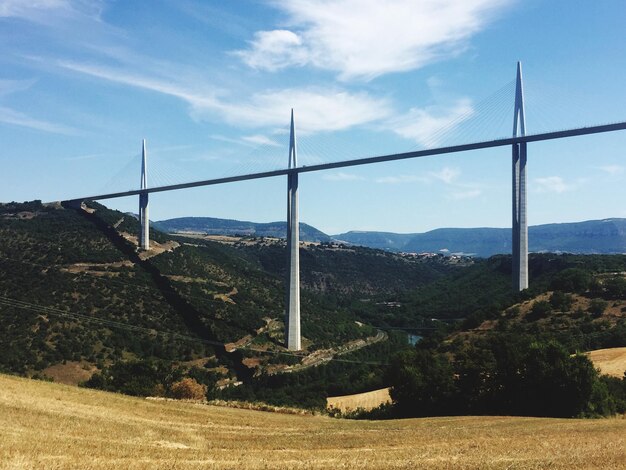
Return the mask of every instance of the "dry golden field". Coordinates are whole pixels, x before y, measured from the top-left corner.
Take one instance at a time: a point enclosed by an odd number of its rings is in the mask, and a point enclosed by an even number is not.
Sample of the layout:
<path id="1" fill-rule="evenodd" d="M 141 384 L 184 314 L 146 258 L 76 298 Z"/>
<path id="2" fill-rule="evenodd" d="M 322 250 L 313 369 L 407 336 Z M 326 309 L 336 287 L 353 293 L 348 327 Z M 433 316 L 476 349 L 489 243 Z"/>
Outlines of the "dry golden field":
<path id="1" fill-rule="evenodd" d="M 371 410 L 383 404 L 389 403 L 391 402 L 390 391 L 389 387 L 381 389 L 357 394 L 333 397 L 327 397 L 327 406 L 329 409 L 333 408 L 345 412 L 354 411 L 360 408 L 364 410 Z"/>
<path id="2" fill-rule="evenodd" d="M 298 469 L 392 468 L 465 469 L 573 469 L 626 468 L 626 419 L 576 420 L 500 417 L 459 417 L 399 420 L 382 422 L 341 420 L 318 416 L 299 416 L 168 401 L 154 401 L 86 390 L 75 387 L 0 375 L 0 469 L 207 469 L 211 468 Z"/>
<path id="3" fill-rule="evenodd" d="M 602 374 L 607 374 L 619 378 L 623 378 L 626 371 L 626 347 L 622 347 L 620 348 L 614 348 L 594 350 L 588 353 L 589 357 L 597 368 L 599 368 Z"/>

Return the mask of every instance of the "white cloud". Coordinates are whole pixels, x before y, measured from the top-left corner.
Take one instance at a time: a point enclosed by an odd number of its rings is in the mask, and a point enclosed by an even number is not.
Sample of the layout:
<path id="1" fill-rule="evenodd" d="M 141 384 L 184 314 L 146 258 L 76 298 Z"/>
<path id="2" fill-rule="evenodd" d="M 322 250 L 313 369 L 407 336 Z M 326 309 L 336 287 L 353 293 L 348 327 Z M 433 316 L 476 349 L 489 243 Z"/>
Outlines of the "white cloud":
<path id="1" fill-rule="evenodd" d="M 264 135 L 252 135 L 248 136 L 241 137 L 246 142 L 258 145 L 277 147 L 281 146 L 280 144 Z"/>
<path id="2" fill-rule="evenodd" d="M 210 154 L 204 154 L 195 156 L 188 157 L 184 157 L 179 159 L 180 162 L 200 162 L 213 161 L 220 160 L 223 158 L 218 156 Z"/>
<path id="3" fill-rule="evenodd" d="M 218 117 L 230 123 L 250 127 L 285 127 L 289 122 L 289 109 L 294 108 L 297 130 L 301 133 L 311 133 L 323 131 L 337 131 L 387 118 L 392 114 L 390 103 L 385 99 L 372 97 L 366 93 L 351 93 L 341 89 L 315 88 L 292 88 L 256 93 L 246 100 L 235 101 L 224 98 L 221 90 L 211 91 L 205 85 L 198 87 L 193 79 L 163 75 L 147 77 L 137 73 L 129 73 L 124 68 L 65 61 L 58 61 L 57 65 L 63 68 L 102 79 L 156 92 L 178 98 L 190 105 L 192 114 L 195 118 Z M 166 68 L 170 70 L 177 70 L 173 64 Z"/>
<path id="4" fill-rule="evenodd" d="M 0 96 L 5 96 L 17 92 L 26 90 L 30 88 L 35 82 L 35 80 L 16 80 L 0 79 Z"/>
<path id="5" fill-rule="evenodd" d="M 66 126 L 34 118 L 26 114 L 8 107 L 0 106 L 0 122 L 7 124 L 23 127 L 46 132 L 69 135 L 73 135 L 77 133 L 76 129 Z M 12 80 L 0 79 L 0 97 L 29 89 L 35 82 L 34 80 Z"/>
<path id="6" fill-rule="evenodd" d="M 427 148 L 439 145 L 446 135 L 450 132 L 459 124 L 473 115 L 474 111 L 470 100 L 465 98 L 459 100 L 451 106 L 432 106 L 422 109 L 412 108 L 405 114 L 390 120 L 384 126 L 404 138 L 413 140 L 417 143 Z"/>
<path id="7" fill-rule="evenodd" d="M 613 176 L 621 174 L 624 172 L 624 167 L 619 165 L 605 165 L 607 166 L 603 166 L 597 167 L 597 168 Z"/>
<path id="8" fill-rule="evenodd" d="M 439 171 L 434 171 L 428 172 L 427 176 L 413 175 L 409 174 L 392 176 L 381 177 L 374 180 L 378 183 L 391 184 L 410 183 L 414 182 L 431 183 L 433 179 L 439 180 L 449 185 L 462 186 L 455 184 L 456 181 L 461 174 L 461 170 L 457 168 L 444 167 Z"/>
<path id="9" fill-rule="evenodd" d="M 459 177 L 461 173 L 460 169 L 456 168 L 444 167 L 440 171 L 436 172 L 429 172 L 429 175 L 432 177 L 440 180 L 447 184 L 451 184 Z"/>
<path id="10" fill-rule="evenodd" d="M 73 135 L 77 133 L 77 131 L 70 127 L 33 118 L 25 114 L 6 107 L 0 106 L 0 122 L 41 131 L 60 134 Z"/>
<path id="11" fill-rule="evenodd" d="M 412 175 L 399 175 L 395 176 L 390 176 L 377 178 L 375 181 L 378 183 L 387 184 L 398 184 L 416 182 L 428 183 L 429 179 L 422 176 Z"/>
<path id="12" fill-rule="evenodd" d="M 0 4 L 0 17 L 16 17 L 28 19 L 37 16 L 43 12 L 49 12 L 50 10 L 69 9 L 71 8 L 71 2 L 67 0 L 36 0 L 32 1 L 18 0 L 3 0 Z"/>
<path id="13" fill-rule="evenodd" d="M 260 31 L 256 33 L 254 40 L 250 42 L 251 46 L 251 50 L 236 51 L 234 54 L 240 57 L 249 66 L 253 68 L 274 71 L 293 65 L 304 65 L 308 60 L 308 52 L 302 45 L 302 40 L 298 35 L 290 31 L 284 30 L 275 30 L 271 31 Z"/>
<path id="14" fill-rule="evenodd" d="M 211 139 L 229 143 L 237 144 L 252 147 L 252 145 L 251 144 L 241 140 L 221 135 L 217 134 L 214 134 L 209 136 Z"/>
<path id="15" fill-rule="evenodd" d="M 103 9 L 104 4 L 102 0 L 0 0 L 0 18 L 17 18 L 42 25 L 54 27 L 58 27 L 69 22 L 74 22 L 89 19 L 98 21 Z"/>
<path id="16" fill-rule="evenodd" d="M 341 79 L 361 78 L 370 79 L 383 74 L 410 70 L 422 67 L 437 60 L 460 53 L 466 48 L 469 38 L 483 29 L 504 6 L 510 4 L 512 0 L 386 0 L 292 0 L 287 2 L 274 0 L 273 5 L 287 15 L 287 23 L 293 31 L 279 30 L 257 32 L 249 49 L 235 52 L 249 65 L 258 68 L 273 70 L 290 65 L 300 66 L 306 63 L 322 69 L 337 71 Z"/>
<path id="17" fill-rule="evenodd" d="M 352 181 L 365 180 L 365 178 L 359 175 L 340 172 L 335 173 L 322 175 L 322 179 L 329 181 Z"/>
<path id="18" fill-rule="evenodd" d="M 574 189 L 574 185 L 568 184 L 561 177 L 557 176 L 549 176 L 551 177 L 537 178 L 533 181 L 535 182 L 538 192 L 549 192 L 562 193 Z"/>
<path id="19" fill-rule="evenodd" d="M 132 86 L 172 96 L 185 101 L 193 107 L 200 109 L 217 107 L 219 105 L 217 100 L 213 94 L 204 90 L 196 89 L 187 84 L 174 82 L 173 77 L 146 77 L 139 74 L 128 73 L 124 69 L 91 64 L 81 63 L 70 61 L 58 61 L 57 65 L 63 68 L 109 81 Z M 175 71 L 175 66 L 171 68 Z"/>
<path id="20" fill-rule="evenodd" d="M 310 133 L 324 131 L 338 131 L 386 118 L 391 114 L 391 106 L 386 99 L 374 98 L 365 93 L 352 93 L 339 89 L 314 88 L 292 88 L 258 93 L 252 96 L 248 101 L 221 103 L 216 110 L 229 122 L 255 127 L 266 126 L 285 126 L 289 121 L 289 110 L 293 107 L 297 132 L 302 133 Z"/>
<path id="21" fill-rule="evenodd" d="M 473 189 L 473 190 L 451 193 L 449 197 L 454 200 L 462 200 L 475 198 L 482 194 L 482 191 L 479 189 Z"/>

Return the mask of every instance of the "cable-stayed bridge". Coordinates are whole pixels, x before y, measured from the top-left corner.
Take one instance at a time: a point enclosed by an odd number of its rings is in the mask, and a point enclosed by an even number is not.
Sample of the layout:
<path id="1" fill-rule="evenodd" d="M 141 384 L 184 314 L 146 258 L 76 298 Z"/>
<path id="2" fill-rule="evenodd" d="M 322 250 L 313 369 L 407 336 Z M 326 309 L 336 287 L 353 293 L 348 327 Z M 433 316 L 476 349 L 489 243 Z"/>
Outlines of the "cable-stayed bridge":
<path id="1" fill-rule="evenodd" d="M 307 165 L 298 165 L 295 119 L 292 110 L 289 137 L 288 167 L 283 168 L 237 174 L 223 177 L 148 187 L 146 146 L 143 142 L 140 188 L 95 194 L 64 201 L 67 205 L 78 206 L 84 201 L 108 199 L 131 196 L 139 196 L 139 215 L 141 227 L 139 241 L 139 249 L 148 250 L 150 246 L 149 235 L 149 194 L 198 187 L 223 184 L 241 181 L 287 176 L 287 240 L 288 256 L 285 334 L 288 350 L 301 350 L 300 331 L 300 286 L 298 177 L 300 173 L 312 172 L 470 151 L 475 150 L 510 146 L 512 150 L 512 248 L 513 263 L 512 282 L 514 290 L 519 291 L 528 288 L 528 234 L 527 211 L 527 180 L 526 171 L 528 143 L 626 130 L 626 121 L 608 124 L 579 127 L 558 131 L 530 134 L 526 132 L 525 106 L 521 64 L 518 62 L 516 79 L 514 83 L 513 130 L 511 137 L 485 140 L 397 153 L 385 154 Z M 462 121 L 463 117 L 443 128 L 443 133 Z"/>

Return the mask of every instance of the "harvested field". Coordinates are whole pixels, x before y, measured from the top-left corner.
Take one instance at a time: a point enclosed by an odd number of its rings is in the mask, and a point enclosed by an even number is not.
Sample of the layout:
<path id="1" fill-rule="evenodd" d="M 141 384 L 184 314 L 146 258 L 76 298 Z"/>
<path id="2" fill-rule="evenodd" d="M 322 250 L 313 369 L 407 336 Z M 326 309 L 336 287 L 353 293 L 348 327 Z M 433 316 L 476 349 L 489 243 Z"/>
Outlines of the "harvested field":
<path id="1" fill-rule="evenodd" d="M 51 366 L 43 370 L 44 375 L 59 383 L 71 385 L 78 385 L 78 383 L 88 380 L 98 370 L 94 365 L 90 364 L 85 361 L 81 362 L 73 361 L 68 361 L 64 364 L 62 363 Z"/>
<path id="2" fill-rule="evenodd" d="M 336 409 L 342 412 L 347 412 L 356 410 L 360 408 L 369 411 L 383 404 L 390 403 L 391 399 L 389 391 L 389 388 L 382 389 L 356 394 L 343 396 L 331 397 L 327 397 L 327 407 Z"/>
<path id="3" fill-rule="evenodd" d="M 260 468 L 309 469 L 365 468 L 490 469 L 503 468 L 526 469 L 617 469 L 626 467 L 626 419 L 575 420 L 507 417 L 452 417 L 371 422 L 333 419 L 321 416 L 302 416 L 218 407 L 182 402 L 146 400 L 63 385 L 0 375 L 0 469 L 153 469 Z"/>
<path id="4" fill-rule="evenodd" d="M 601 373 L 620 378 L 624 377 L 626 370 L 626 347 L 622 347 L 620 348 L 612 348 L 595 350 L 587 353 L 596 367 L 600 369 Z"/>

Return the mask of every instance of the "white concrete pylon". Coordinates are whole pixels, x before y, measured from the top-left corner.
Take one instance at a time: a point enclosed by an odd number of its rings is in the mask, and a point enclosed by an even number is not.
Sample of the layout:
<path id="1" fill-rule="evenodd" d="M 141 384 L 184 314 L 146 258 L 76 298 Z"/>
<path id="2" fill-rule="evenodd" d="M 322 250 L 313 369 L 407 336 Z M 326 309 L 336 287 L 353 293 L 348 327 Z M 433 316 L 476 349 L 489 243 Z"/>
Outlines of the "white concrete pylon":
<path id="1" fill-rule="evenodd" d="M 527 182 L 526 170 L 527 156 L 527 143 L 523 142 L 512 145 L 512 278 L 514 292 L 528 288 L 528 236 L 527 213 L 527 192 L 526 188 Z M 514 112 L 513 137 L 526 136 L 524 100 L 521 62 L 517 62 L 517 68 L 516 87 Z"/>
<path id="2" fill-rule="evenodd" d="M 139 220 L 140 224 L 139 241 L 139 248 L 142 250 L 149 250 L 150 243 L 149 236 L 149 220 L 148 197 L 148 192 L 143 192 L 139 194 Z M 141 177 L 140 189 L 144 190 L 148 188 L 147 179 L 147 161 L 146 142 L 143 138 L 142 145 L 142 154 Z"/>
<path id="3" fill-rule="evenodd" d="M 285 331 L 286 345 L 287 349 L 296 351 L 301 349 L 300 301 L 299 244 L 298 185 L 298 172 L 292 172 L 288 175 L 287 220 L 287 250 L 288 254 L 287 273 L 287 285 Z M 288 169 L 297 168 L 296 134 L 295 132 L 294 113 L 291 109 L 291 120 Z"/>

